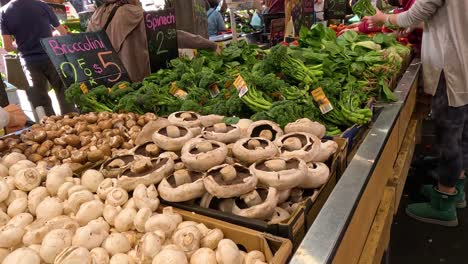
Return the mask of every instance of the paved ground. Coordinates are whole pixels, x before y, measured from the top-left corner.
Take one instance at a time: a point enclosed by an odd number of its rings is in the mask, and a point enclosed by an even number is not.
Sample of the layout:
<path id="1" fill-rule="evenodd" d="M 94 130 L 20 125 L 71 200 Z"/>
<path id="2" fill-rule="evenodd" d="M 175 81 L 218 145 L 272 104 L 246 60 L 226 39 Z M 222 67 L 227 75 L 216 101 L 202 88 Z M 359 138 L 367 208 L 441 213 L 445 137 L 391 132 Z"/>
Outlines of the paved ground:
<path id="1" fill-rule="evenodd" d="M 423 183 L 431 183 L 433 179 L 428 179 L 424 170 L 434 165 L 434 162 L 428 162 L 425 164 L 418 164 L 415 162 L 405 187 L 405 194 L 401 202 L 398 214 L 393 222 L 390 252 L 390 263 L 395 264 L 417 264 L 421 263 L 428 264 L 464 264 L 468 263 L 468 209 L 458 210 L 459 216 L 459 226 L 455 228 L 449 228 L 418 222 L 407 217 L 404 212 L 406 205 L 411 201 L 417 201 L 422 199 L 418 194 L 419 186 Z M 420 160 L 421 157 L 432 152 L 430 148 L 432 142 L 430 125 L 426 125 L 423 129 L 427 135 L 423 139 L 424 146 L 418 146 L 416 151 L 415 160 Z"/>
<path id="2" fill-rule="evenodd" d="M 32 107 L 29 102 L 25 91 L 23 90 L 16 90 L 16 95 L 12 95 L 11 93 L 8 94 L 10 102 L 11 103 L 19 103 L 21 107 L 30 120 L 36 121 L 34 115 L 32 111 Z M 54 91 L 49 91 L 49 95 L 52 101 L 53 107 L 56 114 L 60 114 L 60 108 L 56 97 Z"/>

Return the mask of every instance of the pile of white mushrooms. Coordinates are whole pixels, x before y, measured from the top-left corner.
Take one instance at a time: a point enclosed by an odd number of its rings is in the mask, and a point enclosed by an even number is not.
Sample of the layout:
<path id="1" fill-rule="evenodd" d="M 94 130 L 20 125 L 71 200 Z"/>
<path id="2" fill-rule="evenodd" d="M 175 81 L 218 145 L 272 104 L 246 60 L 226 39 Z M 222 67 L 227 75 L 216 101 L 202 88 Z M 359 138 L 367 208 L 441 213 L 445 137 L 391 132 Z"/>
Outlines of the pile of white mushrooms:
<path id="1" fill-rule="evenodd" d="M 137 138 L 142 144 L 134 150 L 125 152 L 120 156 L 116 156 L 104 164 L 101 170 L 105 176 L 114 177 L 112 180 L 108 179 L 108 186 L 116 186 L 130 191 L 139 183 L 155 185 L 161 198 L 165 201 L 174 203 L 185 202 L 196 203 L 202 207 L 215 209 L 249 218 L 265 220 L 273 225 L 288 220 L 300 204 L 308 198 L 303 189 L 318 189 L 329 180 L 330 170 L 326 163 L 339 147 L 335 141 L 322 139 L 325 133 L 325 126 L 307 119 L 301 119 L 286 126 L 284 131 L 276 123 L 269 121 L 253 122 L 244 118 L 234 125 L 223 123 L 220 116 L 201 116 L 193 112 L 176 112 L 166 119 L 162 118 L 148 123 Z"/>
<path id="2" fill-rule="evenodd" d="M 36 264 L 45 263 L 70 264 L 74 263 L 87 264 L 129 264 L 133 263 L 178 264 L 188 263 L 195 264 L 258 264 L 265 263 L 265 257 L 261 251 L 242 252 L 232 240 L 224 238 L 223 232 L 219 229 L 210 229 L 202 223 L 186 221 L 170 207 L 166 207 L 156 212 L 159 206 L 158 193 L 154 184 L 142 180 L 149 185 L 139 183 L 133 190 L 132 196 L 126 189 L 117 186 L 113 178 L 105 178 L 103 174 L 96 170 L 88 170 L 79 178 L 74 176 L 69 164 L 57 165 L 48 170 L 44 163 L 34 164 L 22 154 L 14 152 L 3 157 L 0 164 L 0 261 L 4 264 Z"/>
<path id="3" fill-rule="evenodd" d="M 242 119 L 235 125 L 225 124 L 222 116 L 201 116 L 193 112 L 177 112 L 166 118 L 156 118 L 150 115 L 143 116 L 136 121 L 137 129 L 132 130 L 130 119 L 126 121 L 124 131 L 132 131 L 130 148 L 123 142 L 111 151 L 113 155 L 98 168 L 87 170 L 80 176 L 74 175 L 72 163 L 51 166 L 50 160 L 32 161 L 22 152 L 11 152 L 0 160 L 0 259 L 5 263 L 120 263 L 217 263 L 221 264 L 264 263 L 266 258 L 259 250 L 247 253 L 239 250 L 234 242 L 224 238 L 220 229 L 209 229 L 202 223 L 186 221 L 170 207 L 160 209 L 160 200 L 176 203 L 185 202 L 245 217 L 264 220 L 271 224 L 287 221 L 301 203 L 309 198 L 307 191 L 319 188 L 329 180 L 330 170 L 326 164 L 337 150 L 338 146 L 333 140 L 324 140 L 325 126 L 307 119 L 301 119 L 281 129 L 275 122 Z M 79 116 L 71 118 L 79 120 Z"/>

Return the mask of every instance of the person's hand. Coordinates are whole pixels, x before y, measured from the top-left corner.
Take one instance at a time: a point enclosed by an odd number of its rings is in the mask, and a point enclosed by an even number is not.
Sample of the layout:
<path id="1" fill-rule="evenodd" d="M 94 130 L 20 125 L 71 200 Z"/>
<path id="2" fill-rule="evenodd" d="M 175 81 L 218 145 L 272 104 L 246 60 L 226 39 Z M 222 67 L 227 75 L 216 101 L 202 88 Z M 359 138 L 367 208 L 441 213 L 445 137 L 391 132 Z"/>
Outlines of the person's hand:
<path id="1" fill-rule="evenodd" d="M 409 28 L 407 29 L 398 29 L 396 33 L 397 37 L 399 38 L 403 38 L 407 37 L 412 30 L 413 29 Z"/>
<path id="2" fill-rule="evenodd" d="M 363 20 L 367 20 L 370 28 L 378 27 L 379 25 L 384 24 L 387 18 L 387 15 L 382 12 L 378 9 L 376 9 L 376 14 L 373 16 L 367 16 L 363 18 Z"/>
<path id="3" fill-rule="evenodd" d="M 357 22 L 352 24 L 351 24 L 345 27 L 348 29 L 351 29 L 359 27 L 359 26 L 361 22 Z"/>
<path id="4" fill-rule="evenodd" d="M 217 44 L 216 53 L 217 55 L 221 55 L 222 51 L 222 48 L 218 45 Z"/>
<path id="5" fill-rule="evenodd" d="M 340 36 L 341 35 L 347 31 L 351 30 L 352 31 L 356 31 L 354 32 L 358 33 L 360 32 L 358 27 L 354 27 L 352 28 L 346 28 L 342 30 L 337 33 L 337 36 Z"/>
<path id="6" fill-rule="evenodd" d="M 7 113 L 8 111 L 10 121 L 6 128 L 7 133 L 10 133 L 21 129 L 25 127 L 26 121 L 26 116 L 24 112 L 22 111 L 20 107 L 14 104 L 11 104 L 3 108 Z"/>

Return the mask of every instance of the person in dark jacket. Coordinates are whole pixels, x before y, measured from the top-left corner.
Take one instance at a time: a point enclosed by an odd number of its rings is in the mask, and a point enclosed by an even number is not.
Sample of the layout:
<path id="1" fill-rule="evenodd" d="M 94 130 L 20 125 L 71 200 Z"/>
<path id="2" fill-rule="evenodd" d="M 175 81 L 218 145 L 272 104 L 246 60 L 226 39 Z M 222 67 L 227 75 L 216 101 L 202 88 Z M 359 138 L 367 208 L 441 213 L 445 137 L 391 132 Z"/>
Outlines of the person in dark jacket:
<path id="1" fill-rule="evenodd" d="M 226 31 L 226 29 L 223 17 L 221 13 L 217 10 L 219 4 L 219 0 L 206 0 L 206 6 L 208 21 L 208 33 L 210 37 L 215 36 L 224 31 Z"/>
<path id="2" fill-rule="evenodd" d="M 74 111 L 74 106 L 65 101 L 65 88 L 54 66 L 41 45 L 40 40 L 42 38 L 52 37 L 52 27 L 62 35 L 68 34 L 66 30 L 59 22 L 56 15 L 48 5 L 38 0 L 13 0 L 1 9 L 0 18 L 1 29 L 4 49 L 9 52 L 18 50 L 22 65 L 30 86 L 26 92 L 29 100 L 35 109 L 40 106 L 43 107 L 46 115 L 55 115 L 52 105 L 51 100 L 48 94 L 48 81 L 55 90 L 62 114 Z M 16 47 L 13 43 L 14 38 L 16 42 Z"/>

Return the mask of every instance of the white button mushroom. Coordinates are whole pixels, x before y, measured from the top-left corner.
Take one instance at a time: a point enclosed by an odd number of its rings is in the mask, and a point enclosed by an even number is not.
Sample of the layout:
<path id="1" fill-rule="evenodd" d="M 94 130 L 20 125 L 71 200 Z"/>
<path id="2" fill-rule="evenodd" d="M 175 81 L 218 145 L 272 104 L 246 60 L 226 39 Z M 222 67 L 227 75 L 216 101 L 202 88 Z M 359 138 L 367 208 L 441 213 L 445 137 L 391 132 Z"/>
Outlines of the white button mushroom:
<path id="1" fill-rule="evenodd" d="M 10 248 L 16 246 L 21 243 L 22 238 L 24 233 L 25 232 L 23 228 L 17 227 L 13 225 L 6 225 L 0 228 L 0 248 Z"/>
<path id="2" fill-rule="evenodd" d="M 31 214 L 27 213 L 21 213 L 10 219 L 10 221 L 8 221 L 7 225 L 11 225 L 16 227 L 23 228 L 23 229 L 28 225 L 33 222 L 33 217 Z"/>
<path id="3" fill-rule="evenodd" d="M 182 250 L 178 250 L 174 248 L 166 248 L 159 252 L 154 258 L 152 262 L 152 264 L 188 264 L 188 262 L 185 254 Z"/>
<path id="4" fill-rule="evenodd" d="M 99 200 L 94 200 L 83 203 L 76 214 L 75 218 L 78 222 L 81 225 L 85 225 L 92 220 L 96 219 L 102 216 L 104 207 L 104 204 Z"/>
<path id="5" fill-rule="evenodd" d="M 218 264 L 242 264 L 242 260 L 240 252 L 237 246 L 232 240 L 228 239 L 224 239 L 219 242 L 216 252 L 216 257 Z"/>
<path id="6" fill-rule="evenodd" d="M 196 250 L 200 248 L 200 241 L 202 236 L 200 231 L 199 231 L 197 227 L 193 226 L 188 226 L 181 229 L 177 230 L 174 234 L 172 239 L 174 244 L 178 246 L 186 253 L 187 257 L 190 257 Z"/>
<path id="7" fill-rule="evenodd" d="M 160 252 L 164 243 L 164 237 L 159 236 L 159 235 L 154 232 L 148 232 L 142 237 L 138 243 L 136 250 L 137 258 L 139 262 L 144 263 L 150 263 L 155 256 Z"/>
<path id="8" fill-rule="evenodd" d="M 40 255 L 43 260 L 47 263 L 54 263 L 55 257 L 64 249 L 71 246 L 72 238 L 72 234 L 69 230 L 63 229 L 56 229 L 48 233 L 43 239 L 40 251 Z"/>
<path id="9" fill-rule="evenodd" d="M 135 189 L 133 193 L 133 196 L 135 204 L 138 209 L 141 209 L 147 207 L 152 211 L 156 211 L 158 207 L 160 202 L 158 198 L 158 193 L 155 186 L 151 184 L 148 188 L 143 184 L 139 184 Z"/>
<path id="10" fill-rule="evenodd" d="M 29 192 L 28 197 L 28 208 L 29 212 L 33 215 L 36 215 L 36 211 L 37 207 L 45 198 L 49 196 L 49 194 L 46 188 L 41 186 L 39 187 L 38 187 Z"/>
<path id="11" fill-rule="evenodd" d="M 63 208 L 64 206 L 60 199 L 55 197 L 46 197 L 38 204 L 36 210 L 36 215 L 38 219 L 42 218 L 48 220 L 61 215 L 63 214 Z"/>
<path id="12" fill-rule="evenodd" d="M 104 248 L 98 247 L 94 247 L 90 252 L 93 263 L 94 264 L 108 264 L 110 258 L 108 253 Z"/>
<path id="13" fill-rule="evenodd" d="M 93 224 L 88 224 L 88 225 L 78 228 L 72 239 L 72 245 L 77 246 L 84 247 L 90 250 L 96 247 L 99 247 L 107 237 L 109 235 L 107 230 L 99 225 Z"/>
<path id="14" fill-rule="evenodd" d="M 54 167 L 48 172 L 46 182 L 46 187 L 49 193 L 54 196 L 56 195 L 59 188 L 65 181 L 66 177 L 72 177 L 73 173 L 71 169 L 68 164 L 62 164 L 64 165 L 59 165 Z"/>
<path id="15" fill-rule="evenodd" d="M 88 249 L 82 247 L 70 246 L 61 251 L 61 252 L 56 258 L 54 262 L 54 264 L 69 264 L 74 263 L 87 264 L 91 264 L 92 262 L 91 255 Z"/>
<path id="16" fill-rule="evenodd" d="M 134 220 L 136 216 L 137 212 L 134 208 L 126 208 L 121 211 L 117 215 L 114 220 L 114 225 L 116 230 L 120 232 L 122 232 L 130 230 L 134 228 Z"/>
<path id="17" fill-rule="evenodd" d="M 6 155 L 2 158 L 2 159 L 1 163 L 8 168 L 9 168 L 13 165 L 22 160 L 26 160 L 27 159 L 26 156 L 20 153 L 14 152 L 11 153 Z"/>
<path id="18" fill-rule="evenodd" d="M 3 264 L 40 264 L 41 260 L 39 256 L 34 250 L 29 248 L 23 247 L 24 248 L 19 248 L 15 250 L 7 256 L 5 258 L 2 263 Z"/>
<path id="19" fill-rule="evenodd" d="M 212 249 L 208 248 L 201 248 L 196 251 L 193 254 L 190 259 L 190 264 L 217 264 L 216 255 L 214 251 Z"/>
<path id="20" fill-rule="evenodd" d="M 96 192 L 100 184 L 104 179 L 102 173 L 96 170 L 94 170 L 90 169 L 90 170 L 85 171 L 81 177 L 81 184 L 87 188 L 92 192 Z"/>
<path id="21" fill-rule="evenodd" d="M 102 245 L 103 248 L 106 249 L 109 254 L 113 256 L 114 255 L 120 253 L 126 253 L 131 250 L 131 245 L 129 240 L 128 240 L 126 236 L 121 233 L 112 233 L 105 239 Z"/>

